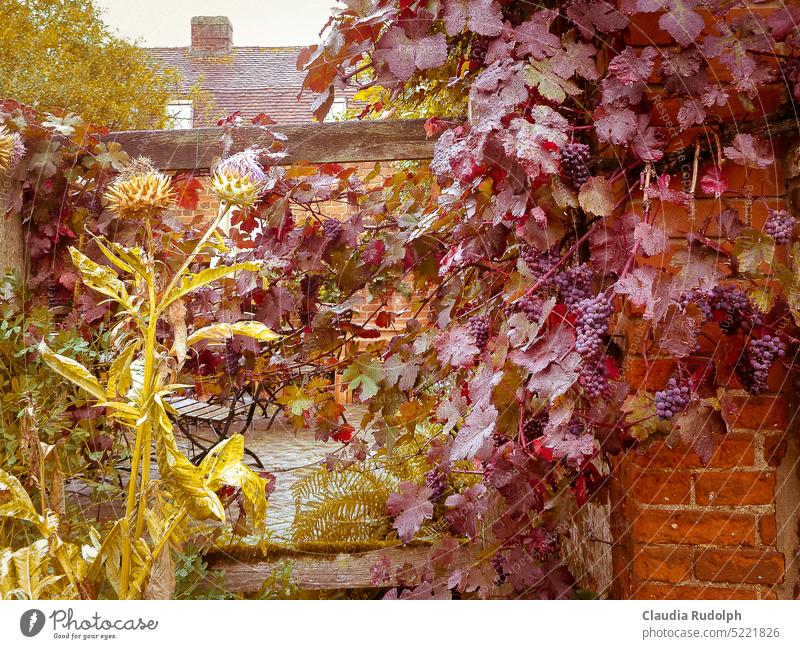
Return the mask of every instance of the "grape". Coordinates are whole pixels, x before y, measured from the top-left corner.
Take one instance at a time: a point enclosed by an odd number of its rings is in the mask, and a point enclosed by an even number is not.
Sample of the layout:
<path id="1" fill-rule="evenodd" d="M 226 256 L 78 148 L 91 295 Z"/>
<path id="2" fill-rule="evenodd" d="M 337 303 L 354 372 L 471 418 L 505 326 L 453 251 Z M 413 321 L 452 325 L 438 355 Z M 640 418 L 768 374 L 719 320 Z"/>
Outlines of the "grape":
<path id="1" fill-rule="evenodd" d="M 521 247 L 521 256 L 533 276 L 538 278 L 543 276 L 553 268 L 559 260 L 559 256 L 557 250 L 551 249 L 545 252 L 541 252 L 535 247 L 524 244 Z"/>
<path id="2" fill-rule="evenodd" d="M 785 345 L 778 337 L 767 334 L 759 338 L 754 338 L 749 341 L 736 366 L 736 374 L 742 384 L 749 393 L 754 395 L 758 394 L 766 389 L 769 371 L 776 359 L 785 355 Z"/>
<path id="3" fill-rule="evenodd" d="M 602 396 L 605 392 L 608 385 L 608 379 L 606 365 L 601 361 L 595 362 L 585 363 L 581 368 L 578 380 L 579 384 L 590 398 L 596 398 Z"/>
<path id="4" fill-rule="evenodd" d="M 469 319 L 467 325 L 470 332 L 474 337 L 478 348 L 482 350 L 485 348 L 489 338 L 489 318 L 487 314 L 482 316 L 475 316 Z"/>
<path id="5" fill-rule="evenodd" d="M 602 354 L 604 338 L 608 329 L 608 322 L 613 310 L 611 303 L 607 296 L 602 293 L 596 296 L 582 300 L 575 306 L 578 317 L 576 323 L 576 351 L 585 358 L 598 360 Z"/>
<path id="6" fill-rule="evenodd" d="M 425 486 L 431 489 L 432 491 L 431 499 L 435 501 L 441 498 L 445 491 L 447 486 L 445 472 L 438 468 L 433 468 L 426 473 Z"/>
<path id="7" fill-rule="evenodd" d="M 323 222 L 323 230 L 325 237 L 331 240 L 335 239 L 339 237 L 343 231 L 342 224 L 338 220 L 334 219 L 328 219 Z"/>
<path id="8" fill-rule="evenodd" d="M 540 302 L 534 298 L 528 296 L 524 296 L 515 302 L 512 306 L 514 311 L 523 313 L 527 317 L 529 321 L 538 322 L 542 314 L 542 306 Z"/>
<path id="9" fill-rule="evenodd" d="M 591 176 L 588 164 L 591 156 L 591 152 L 588 145 L 577 143 L 571 143 L 564 146 L 561 152 L 561 160 L 560 164 L 561 172 L 561 176 L 565 183 L 577 191 Z"/>
<path id="10" fill-rule="evenodd" d="M 684 308 L 690 302 L 696 304 L 704 314 L 707 319 L 719 322 L 720 327 L 725 334 L 732 335 L 741 330 L 749 329 L 762 323 L 746 294 L 735 286 L 727 285 L 725 286 L 717 286 L 712 289 L 697 289 L 687 294 L 682 295 L 679 302 Z"/>
<path id="11" fill-rule="evenodd" d="M 557 273 L 554 279 L 555 283 L 561 294 L 563 302 L 571 309 L 580 301 L 590 296 L 593 273 L 592 269 L 586 264 L 580 264 L 582 265 Z"/>
<path id="12" fill-rule="evenodd" d="M 776 243 L 780 245 L 788 243 L 791 239 L 793 229 L 796 223 L 796 219 L 788 214 L 786 210 L 769 210 L 769 216 L 765 224 L 765 232 L 774 238 Z"/>
<path id="13" fill-rule="evenodd" d="M 543 434 L 546 421 L 546 417 L 537 416 L 535 417 L 530 417 L 526 419 L 523 425 L 523 435 L 525 440 L 528 441 L 539 437 Z"/>
<path id="14" fill-rule="evenodd" d="M 655 393 L 656 415 L 662 419 L 669 419 L 685 409 L 691 397 L 691 385 L 688 383 L 679 384 L 675 378 L 670 378 L 666 389 Z"/>

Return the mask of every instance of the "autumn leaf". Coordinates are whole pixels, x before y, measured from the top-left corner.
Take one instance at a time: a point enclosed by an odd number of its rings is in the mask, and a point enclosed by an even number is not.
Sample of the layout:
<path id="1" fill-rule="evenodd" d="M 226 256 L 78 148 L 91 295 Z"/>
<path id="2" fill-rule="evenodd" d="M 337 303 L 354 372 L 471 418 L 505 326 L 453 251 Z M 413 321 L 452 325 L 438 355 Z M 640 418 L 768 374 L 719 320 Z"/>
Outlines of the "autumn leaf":
<path id="1" fill-rule="evenodd" d="M 597 216 L 610 216 L 613 212 L 615 204 L 612 184 L 607 179 L 600 177 L 592 177 L 584 183 L 580 190 L 578 198 L 581 208 L 588 213 Z"/>
<path id="2" fill-rule="evenodd" d="M 362 354 L 354 360 L 354 362 L 346 368 L 342 375 L 342 380 L 347 383 L 349 388 L 354 391 L 359 391 L 360 399 L 365 401 L 376 395 L 379 389 L 378 384 L 382 377 L 383 373 L 382 365 L 377 360 L 373 360 L 368 354 Z"/>
<path id="3" fill-rule="evenodd" d="M 424 520 L 432 518 L 433 514 L 433 504 L 429 501 L 434 492 L 427 486 L 419 486 L 407 481 L 399 483 L 399 493 L 393 493 L 387 498 L 386 509 L 387 514 L 395 517 L 393 525 L 402 541 L 408 544 L 419 529 Z"/>

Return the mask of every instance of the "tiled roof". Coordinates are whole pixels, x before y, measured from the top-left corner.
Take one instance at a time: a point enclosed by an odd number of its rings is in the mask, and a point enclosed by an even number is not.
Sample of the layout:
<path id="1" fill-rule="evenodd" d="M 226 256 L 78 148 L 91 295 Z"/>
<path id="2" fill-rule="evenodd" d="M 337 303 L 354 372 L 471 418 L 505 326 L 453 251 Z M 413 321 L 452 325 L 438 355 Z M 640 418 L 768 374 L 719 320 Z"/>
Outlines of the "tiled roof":
<path id="1" fill-rule="evenodd" d="M 301 47 L 234 47 L 229 54 L 203 54 L 192 51 L 190 47 L 147 48 L 159 66 L 176 69 L 183 77 L 179 93 L 185 93 L 196 84 L 213 97 L 214 111 L 205 122 L 211 123 L 218 118 L 239 110 L 245 118 L 265 112 L 279 123 L 312 121 L 311 104 L 315 96 L 307 90 L 298 98 L 304 76 L 304 72 L 296 70 L 296 63 Z"/>

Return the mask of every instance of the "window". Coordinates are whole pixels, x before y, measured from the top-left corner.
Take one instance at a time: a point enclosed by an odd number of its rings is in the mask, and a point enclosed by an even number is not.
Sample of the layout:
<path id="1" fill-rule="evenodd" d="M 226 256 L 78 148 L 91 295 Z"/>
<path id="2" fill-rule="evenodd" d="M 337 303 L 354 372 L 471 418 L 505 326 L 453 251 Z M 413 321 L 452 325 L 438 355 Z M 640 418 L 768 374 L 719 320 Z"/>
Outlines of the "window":
<path id="1" fill-rule="evenodd" d="M 193 127 L 193 102 L 190 100 L 172 100 L 167 107 L 167 112 L 169 123 L 169 127 L 175 129 L 187 129 Z"/>
<path id="2" fill-rule="evenodd" d="M 335 98 L 327 115 L 324 121 L 336 121 L 344 117 L 348 107 L 346 98 Z"/>

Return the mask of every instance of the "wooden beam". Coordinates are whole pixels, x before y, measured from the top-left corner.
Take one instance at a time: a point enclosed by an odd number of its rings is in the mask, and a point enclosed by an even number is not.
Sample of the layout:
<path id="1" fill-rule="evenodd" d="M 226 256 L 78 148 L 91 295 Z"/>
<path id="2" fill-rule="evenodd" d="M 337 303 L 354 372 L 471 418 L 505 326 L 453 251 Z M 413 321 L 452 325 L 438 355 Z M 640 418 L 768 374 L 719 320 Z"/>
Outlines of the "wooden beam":
<path id="1" fill-rule="evenodd" d="M 432 157 L 435 140 L 426 138 L 423 118 L 412 120 L 354 121 L 298 124 L 273 127 L 275 131 L 286 136 L 286 156 L 280 164 L 304 161 L 318 163 L 333 162 L 350 163 L 363 162 L 428 159 Z M 105 140 L 117 142 L 133 157 L 144 156 L 151 159 L 157 168 L 167 170 L 207 170 L 216 158 L 222 155 L 222 128 L 206 128 L 145 131 L 124 131 L 111 133 Z M 260 127 L 249 126 L 236 129 L 233 134 L 234 141 L 231 152 L 238 152 L 250 146 L 268 146 L 273 142 L 269 132 Z"/>
<path id="2" fill-rule="evenodd" d="M 406 563 L 419 567 L 430 560 L 431 547 L 395 547 L 365 552 L 330 555 L 313 554 L 296 556 L 249 564 L 231 560 L 210 561 L 209 570 L 224 570 L 224 588 L 230 592 L 258 592 L 265 580 L 282 570 L 288 562 L 292 567 L 290 581 L 295 587 L 305 590 L 351 589 L 373 587 L 371 570 L 381 556 L 387 556 L 391 562 L 390 581 L 380 586 L 397 586 L 396 571 Z"/>

